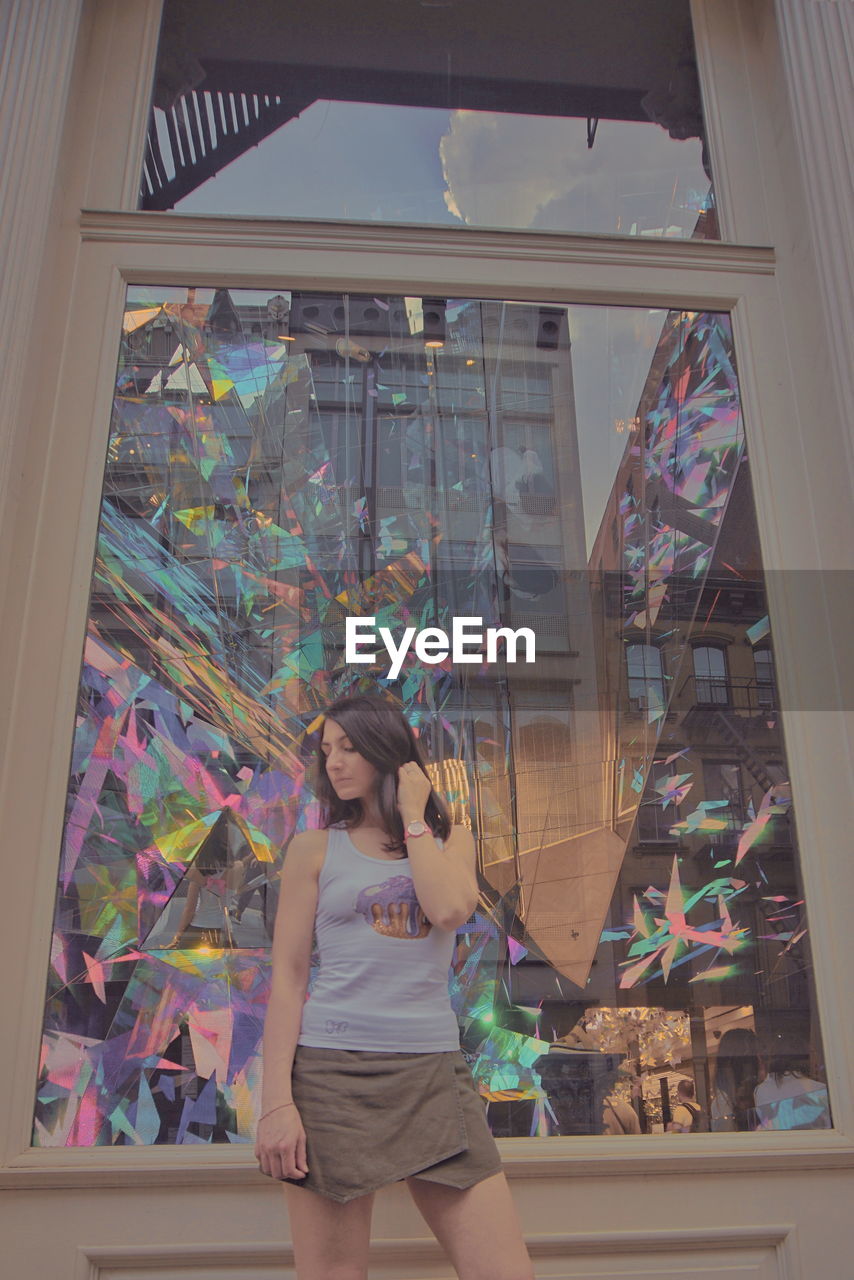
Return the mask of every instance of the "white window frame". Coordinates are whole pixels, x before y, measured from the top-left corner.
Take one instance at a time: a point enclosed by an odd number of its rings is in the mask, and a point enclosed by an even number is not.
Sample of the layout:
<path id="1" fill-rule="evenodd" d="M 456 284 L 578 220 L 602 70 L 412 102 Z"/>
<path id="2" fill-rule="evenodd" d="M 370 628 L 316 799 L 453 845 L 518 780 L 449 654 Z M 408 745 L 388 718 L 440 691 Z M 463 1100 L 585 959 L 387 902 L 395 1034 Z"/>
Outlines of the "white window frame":
<path id="1" fill-rule="evenodd" d="M 19 1030 L 0 1094 L 0 1184 L 16 1187 L 127 1185 L 256 1179 L 250 1147 L 31 1149 L 30 1128 L 71 740 L 122 311 L 126 284 L 323 289 L 630 306 L 725 310 L 732 315 L 765 569 L 831 570 L 851 563 L 839 541 L 839 514 L 851 494 L 835 460 L 845 452 L 843 418 L 830 407 L 812 451 L 803 448 L 812 405 L 827 400 L 816 289 L 809 293 L 797 254 L 775 255 L 797 213 L 784 207 L 790 179 L 774 158 L 774 132 L 787 127 L 750 95 L 774 74 L 775 59 L 751 31 L 752 0 L 694 0 L 693 13 L 723 232 L 738 243 L 630 240 L 613 237 L 138 213 L 134 212 L 159 22 L 159 0 L 99 0 L 96 23 L 83 32 L 77 114 L 68 131 L 71 159 L 56 240 L 56 270 L 39 295 L 45 321 L 32 341 L 28 366 L 39 382 L 28 402 L 28 433 L 13 538 L 11 593 L 20 608 L 4 622 L 15 694 L 2 741 L 5 841 L 32 870 L 17 910 L 9 913 L 2 942 L 22 979 L 1 1006 Z M 798 812 L 803 878 L 813 923 L 812 946 L 836 1129 L 828 1132 L 684 1135 L 676 1147 L 670 1137 L 501 1139 L 510 1176 L 732 1170 L 854 1165 L 854 1031 L 836 1012 L 847 1005 L 840 941 L 848 938 L 844 901 L 853 891 L 848 855 L 848 800 L 854 788 L 843 713 L 832 710 L 790 710 L 784 724 Z M 769 591 L 779 685 L 785 706 L 810 707 L 808 670 L 816 666 L 843 679 L 846 636 L 831 626 L 839 601 L 824 598 L 821 576 L 814 571 L 808 605 L 790 578 L 770 574 Z M 35 779 L 40 803 L 17 806 L 13 798 L 33 793 Z"/>

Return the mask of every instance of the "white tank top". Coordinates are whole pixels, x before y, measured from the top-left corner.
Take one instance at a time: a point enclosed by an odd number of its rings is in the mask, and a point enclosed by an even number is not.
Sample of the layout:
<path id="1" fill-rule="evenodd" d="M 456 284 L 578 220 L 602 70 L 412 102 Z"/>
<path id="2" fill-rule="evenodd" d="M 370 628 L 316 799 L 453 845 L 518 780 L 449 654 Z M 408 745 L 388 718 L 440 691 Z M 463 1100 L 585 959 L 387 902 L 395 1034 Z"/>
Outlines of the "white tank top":
<path id="1" fill-rule="evenodd" d="M 344 827 L 329 827 L 326 855 L 319 877 L 315 932 L 320 966 L 304 1007 L 298 1044 L 314 1047 L 401 1052 L 433 1052 L 459 1049 L 459 1028 L 450 1003 L 448 980 L 456 933 L 440 930 L 428 921 L 416 898 L 408 857 L 393 861 L 371 857 L 358 851 Z"/>
<path id="2" fill-rule="evenodd" d="M 209 877 L 200 889 L 198 903 L 191 922 L 194 927 L 208 929 L 225 927 L 225 922 L 224 898 L 227 892 L 224 878 L 217 878 Z"/>

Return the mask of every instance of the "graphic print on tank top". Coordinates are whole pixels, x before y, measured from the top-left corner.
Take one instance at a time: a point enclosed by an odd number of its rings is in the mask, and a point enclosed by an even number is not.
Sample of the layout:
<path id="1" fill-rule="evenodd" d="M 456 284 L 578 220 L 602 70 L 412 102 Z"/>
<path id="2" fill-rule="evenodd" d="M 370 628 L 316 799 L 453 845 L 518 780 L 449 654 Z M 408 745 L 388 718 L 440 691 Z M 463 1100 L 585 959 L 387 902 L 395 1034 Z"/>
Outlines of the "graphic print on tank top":
<path id="1" fill-rule="evenodd" d="M 418 902 L 413 882 L 410 877 L 398 875 L 363 889 L 355 900 L 354 908 L 376 932 L 382 936 L 405 940 L 423 939 L 430 933 L 432 926 Z"/>

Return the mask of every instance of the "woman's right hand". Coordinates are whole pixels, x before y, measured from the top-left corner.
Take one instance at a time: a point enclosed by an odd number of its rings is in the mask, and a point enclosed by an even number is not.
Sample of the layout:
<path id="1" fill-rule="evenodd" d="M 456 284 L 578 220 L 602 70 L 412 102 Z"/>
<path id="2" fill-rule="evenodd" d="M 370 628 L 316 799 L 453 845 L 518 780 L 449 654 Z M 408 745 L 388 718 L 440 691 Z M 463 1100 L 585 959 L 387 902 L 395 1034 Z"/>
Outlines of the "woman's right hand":
<path id="1" fill-rule="evenodd" d="M 299 1113 L 295 1105 L 287 1105 L 272 1111 L 259 1122 L 256 1139 L 255 1154 L 263 1174 L 279 1180 L 286 1178 L 303 1179 L 308 1172 L 306 1156 L 306 1136 Z"/>

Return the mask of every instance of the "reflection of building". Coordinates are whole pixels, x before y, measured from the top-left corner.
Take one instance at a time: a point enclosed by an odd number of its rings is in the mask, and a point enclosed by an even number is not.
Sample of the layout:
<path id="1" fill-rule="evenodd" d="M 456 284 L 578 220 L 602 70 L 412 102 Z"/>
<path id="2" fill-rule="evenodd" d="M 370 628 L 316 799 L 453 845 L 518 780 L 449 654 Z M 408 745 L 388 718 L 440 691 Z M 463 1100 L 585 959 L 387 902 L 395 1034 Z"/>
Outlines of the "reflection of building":
<path id="1" fill-rule="evenodd" d="M 565 309 L 516 305 L 294 293 L 285 327 L 291 366 L 307 371 L 287 388 L 287 412 L 307 414 L 310 444 L 328 459 L 323 478 L 332 522 L 319 565 L 330 583 L 351 568 L 364 583 L 413 552 L 429 569 L 437 624 L 448 614 L 478 613 L 505 626 L 533 628 L 537 637 L 537 667 L 506 668 L 498 695 L 491 677 L 474 679 L 465 668 L 441 673 L 456 691 L 444 705 L 458 732 L 467 736 L 470 759 L 480 754 L 477 737 L 499 742 L 511 728 L 515 793 L 503 763 L 479 784 L 490 792 L 490 805 L 481 806 L 480 823 L 484 864 L 507 863 L 493 877 L 502 889 L 518 875 L 517 856 L 540 848 L 546 827 L 554 840 L 601 820 L 602 806 L 581 766 L 586 755 L 601 774 L 601 748 L 570 710 L 598 703 L 591 660 L 591 618 L 585 578 L 573 574 L 584 566 L 583 520 Z M 325 641 L 332 670 L 343 662 L 343 630 L 327 612 Z M 345 559 L 340 556 L 341 525 L 346 539 Z M 554 788 L 555 770 L 560 770 L 562 786 Z M 438 335 L 429 339 L 430 314 Z M 341 605 L 341 619 L 356 597 Z"/>
<path id="2" fill-rule="evenodd" d="M 393 569 L 409 553 L 421 559 L 429 573 L 436 625 L 449 614 L 480 614 L 501 625 L 532 628 L 537 636 L 538 664 L 479 673 L 476 679 L 463 667 L 441 673 L 449 688 L 443 706 L 472 760 L 480 760 L 477 814 L 484 876 L 499 895 L 521 882 L 519 912 L 530 934 L 556 955 L 566 907 L 528 901 L 547 861 L 571 887 L 578 927 L 570 951 L 578 967 L 595 948 L 598 923 L 607 903 L 584 898 L 585 872 L 609 845 L 611 770 L 604 750 L 593 636 L 594 624 L 585 566 L 584 526 L 566 312 L 548 307 L 458 301 L 350 298 L 300 294 L 291 298 L 289 329 L 291 362 L 303 359 L 309 374 L 288 388 L 288 414 L 307 413 L 313 443 L 321 435 L 339 518 L 347 531 L 346 559 L 340 560 L 338 537 L 331 536 L 324 572 L 329 585 L 351 567 L 364 583 Z M 332 669 L 341 669 L 343 635 L 327 611 L 325 637 Z M 343 615 L 359 606 L 359 595 L 330 589 Z M 477 740 L 500 743 L 510 734 L 494 765 Z"/>
<path id="3" fill-rule="evenodd" d="M 590 567 L 600 576 L 605 623 L 604 682 L 618 708 L 615 733 L 635 786 L 620 789 L 614 812 L 635 814 L 608 924 L 616 934 L 631 920 L 620 991 L 610 991 L 595 978 L 588 995 L 606 1004 L 643 1005 L 690 1012 L 690 1034 L 671 1061 L 696 1081 L 699 1101 L 709 1108 L 714 1040 L 729 1027 L 750 1027 L 765 1044 L 778 1034 L 796 1035 L 813 1061 L 821 1059 L 821 1044 L 811 1005 L 802 894 L 789 809 L 791 798 L 747 457 L 738 461 L 718 531 L 698 519 L 697 502 L 686 502 L 679 489 L 709 470 L 708 452 L 681 458 L 678 434 L 669 446 L 667 472 L 652 470 L 661 419 L 654 409 L 668 344 L 665 335 L 594 548 Z M 756 938 L 756 966 L 737 964 L 741 936 Z M 652 551 L 638 595 L 638 537 Z M 645 932 L 662 942 L 645 948 L 650 961 L 634 962 Z M 683 573 L 673 572 L 683 553 L 699 558 L 707 577 L 683 559 Z M 656 550 L 668 543 L 676 550 L 668 559 Z M 669 884 L 658 896 L 648 886 Z"/>
<path id="4" fill-rule="evenodd" d="M 628 941 L 617 988 L 607 969 L 594 971 L 584 994 L 585 1018 L 618 1005 L 631 1015 L 639 1004 L 684 1017 L 686 1031 L 661 1058 L 651 1057 L 648 1038 L 613 1033 L 599 1051 L 621 1051 L 636 1071 L 670 1068 L 671 1095 L 677 1082 L 672 1065 L 695 1077 L 701 1102 L 708 1103 L 715 1036 L 735 1025 L 749 1025 L 766 1044 L 779 1033 L 797 1037 L 815 1062 L 822 1054 L 811 1005 L 801 892 L 788 810 L 790 800 L 763 580 L 746 459 L 725 491 L 707 493 L 706 520 L 698 516 L 698 478 L 705 483 L 713 457 L 722 476 L 738 467 L 740 430 L 724 380 L 717 391 L 696 345 L 709 326 L 696 316 L 673 350 L 671 326 L 666 326 L 637 419 L 639 426 L 630 436 L 591 559 L 594 597 L 601 600 L 600 690 L 615 763 L 613 813 L 627 846 L 605 932 Z M 694 409 L 687 381 L 685 402 L 667 409 L 661 389 L 687 377 L 691 359 L 705 372 Z M 708 413 L 715 396 L 732 424 L 731 434 L 714 428 L 704 446 L 691 413 Z M 514 984 L 532 1001 L 537 979 L 527 970 L 514 974 Z M 645 1123 L 665 1123 L 670 1115 L 665 1093 L 664 1112 L 645 1103 Z M 754 939 L 755 965 L 737 962 L 746 939 Z M 668 422 L 684 422 L 683 443 L 669 433 Z M 570 1060 L 580 1069 L 585 1054 L 579 1046 Z M 561 888 L 547 877 L 554 902 Z"/>

